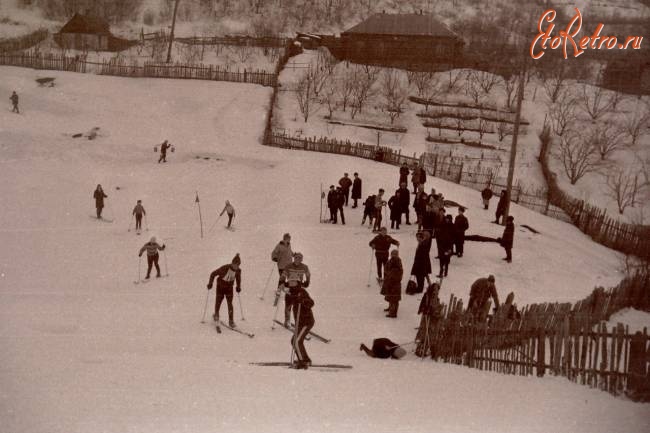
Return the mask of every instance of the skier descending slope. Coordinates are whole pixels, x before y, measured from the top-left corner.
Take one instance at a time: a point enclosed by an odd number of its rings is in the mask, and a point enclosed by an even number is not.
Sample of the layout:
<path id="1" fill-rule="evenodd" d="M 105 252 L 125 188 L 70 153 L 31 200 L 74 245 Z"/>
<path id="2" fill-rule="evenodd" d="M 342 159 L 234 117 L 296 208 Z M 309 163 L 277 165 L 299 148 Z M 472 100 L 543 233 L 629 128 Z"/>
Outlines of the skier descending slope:
<path id="1" fill-rule="evenodd" d="M 145 279 L 149 279 L 153 264 L 155 266 L 157 273 L 156 277 L 158 278 L 161 277 L 159 263 L 158 265 L 159 257 L 158 250 L 165 250 L 165 245 L 163 244 L 162 246 L 158 244 L 155 237 L 151 237 L 150 241 L 142 246 L 139 252 L 139 256 L 140 258 L 145 250 L 147 252 L 147 256 L 148 266 L 147 273 Z"/>
<path id="2" fill-rule="evenodd" d="M 308 266 L 302 263 L 303 255 L 297 251 L 293 256 L 293 262 L 285 267 L 280 278 L 280 284 L 278 288 L 278 292 L 284 288 L 288 289 L 285 294 L 285 318 L 284 322 L 285 327 L 289 327 L 289 321 L 294 299 L 294 295 L 293 290 L 298 287 L 307 288 L 310 283 L 310 272 Z"/>
<path id="3" fill-rule="evenodd" d="M 136 216 L 135 217 L 135 229 L 138 234 L 140 234 L 142 219 L 143 215 L 146 215 L 146 211 L 142 205 L 142 201 L 137 199 L 137 203 L 132 212 L 132 215 Z"/>
<path id="4" fill-rule="evenodd" d="M 224 265 L 215 270 L 211 273 L 207 287 L 208 291 L 212 289 L 214 279 L 217 278 L 216 289 L 215 311 L 213 317 L 214 321 L 218 323 L 220 306 L 224 298 L 226 298 L 229 318 L 229 326 L 232 328 L 236 327 L 233 316 L 233 286 L 236 282 L 236 289 L 237 293 L 241 293 L 241 270 L 240 268 L 241 260 L 238 252 L 230 264 Z"/>
<path id="5" fill-rule="evenodd" d="M 295 286 L 291 289 L 293 298 L 293 312 L 296 325 L 295 333 L 291 340 L 292 348 L 296 355 L 297 359 L 293 366 L 297 369 L 306 369 L 310 366 L 312 362 L 307 353 L 304 344 L 305 338 L 313 327 L 315 322 L 312 310 L 314 302 L 300 282 L 297 282 Z"/>

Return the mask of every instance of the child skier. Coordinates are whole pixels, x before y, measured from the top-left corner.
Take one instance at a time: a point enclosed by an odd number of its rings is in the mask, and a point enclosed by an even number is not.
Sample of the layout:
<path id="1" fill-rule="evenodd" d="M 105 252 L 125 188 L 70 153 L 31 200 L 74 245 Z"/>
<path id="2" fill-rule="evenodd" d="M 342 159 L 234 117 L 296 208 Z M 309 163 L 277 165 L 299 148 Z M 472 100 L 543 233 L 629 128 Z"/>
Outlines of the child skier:
<path id="1" fill-rule="evenodd" d="M 232 328 L 236 327 L 233 316 L 233 306 L 232 302 L 233 294 L 233 286 L 236 282 L 236 292 L 241 293 L 241 272 L 240 268 L 241 260 L 238 252 L 229 265 L 222 266 L 212 272 L 206 289 L 211 290 L 215 278 L 217 278 L 216 289 L 215 311 L 213 317 L 215 322 L 219 322 L 219 314 L 220 306 L 225 296 L 226 297 L 229 319 L 229 326 Z"/>
<path id="2" fill-rule="evenodd" d="M 135 223 L 135 228 L 139 235 L 139 230 L 141 230 L 141 224 L 143 215 L 146 215 L 146 211 L 142 205 L 142 201 L 137 199 L 137 203 L 133 210 L 132 215 L 135 215 L 136 225 Z"/>
<path id="3" fill-rule="evenodd" d="M 228 216 L 228 223 L 227 228 L 231 227 L 232 218 L 233 219 L 235 215 L 235 210 L 234 208 L 228 200 L 225 200 L 225 205 L 219 216 L 222 216 L 224 212 L 226 212 Z"/>
<path id="4" fill-rule="evenodd" d="M 308 266 L 302 263 L 303 255 L 297 251 L 293 256 L 293 262 L 285 267 L 280 278 L 280 284 L 278 288 L 278 291 L 285 289 L 285 306 L 284 323 L 285 327 L 289 327 L 289 322 L 292 306 L 295 314 L 294 297 L 294 289 L 298 287 L 308 288 L 310 281 L 310 272 Z"/>

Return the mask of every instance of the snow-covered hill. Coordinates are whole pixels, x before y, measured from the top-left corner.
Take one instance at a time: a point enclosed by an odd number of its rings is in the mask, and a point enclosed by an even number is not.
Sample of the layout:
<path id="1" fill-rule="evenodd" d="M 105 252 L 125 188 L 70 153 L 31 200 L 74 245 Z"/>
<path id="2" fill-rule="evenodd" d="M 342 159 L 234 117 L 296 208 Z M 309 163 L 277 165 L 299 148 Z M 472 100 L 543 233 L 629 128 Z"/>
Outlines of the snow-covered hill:
<path id="1" fill-rule="evenodd" d="M 648 431 L 650 408 L 557 378 L 511 377 L 418 359 L 412 354 L 397 362 L 368 359 L 358 348 L 382 335 L 403 343 L 414 340 L 418 298 L 404 297 L 396 320 L 385 318 L 377 286 L 367 287 L 372 233 L 360 226 L 361 210 L 346 208 L 347 226 L 319 224 L 320 187 L 335 183 L 344 172 L 359 172 L 364 182 L 364 197 L 382 186 L 391 192 L 399 178 L 396 167 L 339 156 L 281 150 L 260 146 L 270 88 L 214 82 L 126 79 L 1 67 L 0 96 L 19 92 L 21 115 L 11 114 L 8 100 L 0 115 L 0 312 L 0 421 L 3 432 L 287 432 L 504 431 L 575 432 Z M 515 223 L 532 225 L 540 235 L 517 228 L 513 264 L 501 261 L 503 251 L 491 244 L 466 243 L 465 257 L 453 261 L 440 297 L 447 299 L 452 292 L 466 299 L 470 284 L 478 277 L 495 274 L 500 295 L 514 290 L 518 304 L 549 301 L 574 301 L 587 295 L 595 285 L 614 285 L 621 279 L 619 255 L 591 241 L 573 227 L 514 206 Z M 269 253 L 285 232 L 291 232 L 294 251 L 302 252 L 313 276 L 309 290 L 315 301 L 316 331 L 334 340 L 328 345 L 312 340 L 306 346 L 314 361 L 352 364 L 354 369 L 335 373 L 252 366 L 248 362 L 288 360 L 290 334 L 282 328 L 271 329 L 274 270 Z M 207 295 L 210 312 L 215 296 L 205 288 L 210 272 L 240 252 L 242 260 L 242 316 L 236 303 L 234 316 L 240 327 L 257 334 L 252 340 L 227 330 L 219 336 L 210 323 L 201 324 Z M 497 237 L 503 228 L 489 222 L 494 214 L 482 210 L 478 193 L 434 178 L 426 184 L 467 207 L 471 233 Z M 160 263 L 171 276 L 136 286 L 139 247 L 153 234 L 168 245 Z M 223 229 L 223 219 L 201 239 L 195 198 L 198 190 L 206 233 L 227 199 L 237 208 L 234 233 Z M 408 274 L 415 250 L 414 226 L 407 226 L 394 236 L 401 241 L 400 254 Z M 138 236 L 128 230 L 135 200 L 143 200 L 149 230 Z M 101 182 L 108 196 L 105 213 L 114 223 L 95 221 L 92 191 Z M 175 147 L 166 164 L 158 164 L 153 148 L 167 138 Z M 36 77 L 55 77 L 55 88 L 37 87 Z M 96 140 L 71 137 L 99 126 Z M 264 302 L 259 300 L 271 275 Z"/>

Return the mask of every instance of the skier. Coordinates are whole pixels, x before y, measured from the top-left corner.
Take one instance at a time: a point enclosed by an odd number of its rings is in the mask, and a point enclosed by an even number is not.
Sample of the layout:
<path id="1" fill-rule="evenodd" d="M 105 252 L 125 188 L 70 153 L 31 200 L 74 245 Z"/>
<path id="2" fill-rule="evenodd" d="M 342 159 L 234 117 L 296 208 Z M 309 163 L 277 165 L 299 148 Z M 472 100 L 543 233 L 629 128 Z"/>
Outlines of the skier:
<path id="1" fill-rule="evenodd" d="M 353 184 L 353 181 L 348 177 L 348 173 L 344 173 L 344 177 L 343 177 L 339 180 L 339 184 L 344 198 L 344 203 L 347 208 L 348 205 L 349 197 L 350 193 L 350 189 Z"/>
<path id="2" fill-rule="evenodd" d="M 329 191 L 327 197 L 327 201 L 328 207 L 330 211 L 330 218 L 329 222 L 336 224 L 337 222 L 338 201 L 337 192 L 335 189 L 334 185 L 330 185 Z"/>
<path id="3" fill-rule="evenodd" d="M 278 281 L 278 286 L 282 285 L 282 275 L 284 270 L 288 265 L 292 263 L 293 254 L 290 243 L 291 239 L 291 235 L 289 233 L 285 233 L 282 240 L 278 243 L 272 252 L 271 257 L 272 261 L 277 263 L 278 270 L 280 279 Z"/>
<path id="4" fill-rule="evenodd" d="M 285 306 L 284 323 L 285 327 L 289 327 L 289 322 L 292 306 L 295 311 L 294 303 L 294 289 L 297 287 L 302 287 L 307 288 L 310 283 L 310 272 L 308 266 L 303 263 L 302 264 L 303 256 L 300 252 L 293 253 L 293 262 L 285 267 L 280 278 L 280 283 L 277 291 L 285 290 Z"/>
<path id="5" fill-rule="evenodd" d="M 313 363 L 306 351 L 304 344 L 305 338 L 313 327 L 315 322 L 312 310 L 314 303 L 313 299 L 309 295 L 302 283 L 298 283 L 291 289 L 294 304 L 293 313 L 296 326 L 295 332 L 291 339 L 292 347 L 296 355 L 297 359 L 293 367 L 297 369 L 306 369 Z"/>
<path id="6" fill-rule="evenodd" d="M 20 114 L 18 106 L 19 98 L 16 92 L 14 91 L 13 90 L 12 94 L 9 99 L 11 100 L 13 108 L 12 107 L 12 112 L 16 112 L 16 113 Z"/>
<path id="7" fill-rule="evenodd" d="M 404 213 L 406 216 L 405 225 L 411 225 L 409 218 L 410 193 L 407 187 L 407 182 L 401 182 L 400 187 L 396 190 L 396 194 L 399 193 L 399 202 L 401 213 Z M 401 221 L 401 214 L 400 219 Z"/>
<path id="8" fill-rule="evenodd" d="M 138 253 L 140 258 L 145 250 L 147 253 L 147 258 L 148 266 L 147 273 L 145 279 L 149 279 L 152 268 L 154 264 L 157 272 L 156 278 L 161 277 L 159 263 L 158 265 L 159 257 L 158 250 L 165 250 L 165 245 L 163 244 L 162 246 L 158 244 L 155 237 L 151 237 L 150 241 L 147 243 L 145 243 Z"/>
<path id="9" fill-rule="evenodd" d="M 378 338 L 373 340 L 372 349 L 369 349 L 363 342 L 360 346 L 360 351 L 364 351 L 369 356 L 373 358 L 385 359 L 389 358 L 400 359 L 406 355 L 406 350 L 396 343 L 387 338 Z"/>
<path id="10" fill-rule="evenodd" d="M 369 243 L 369 245 L 375 252 L 377 271 L 377 279 L 380 284 L 382 280 L 382 269 L 387 263 L 389 256 L 389 249 L 391 244 L 399 247 L 399 242 L 387 234 L 387 230 L 386 227 L 381 227 L 380 233 L 373 238 Z"/>
<path id="11" fill-rule="evenodd" d="M 402 212 L 400 202 L 400 195 L 399 190 L 388 200 L 388 205 L 390 212 L 391 229 L 395 229 L 399 230 L 399 226 L 401 222 L 401 216 Z"/>
<path id="12" fill-rule="evenodd" d="M 219 310 L 224 297 L 226 298 L 229 318 L 229 326 L 232 328 L 236 327 L 233 316 L 233 306 L 232 302 L 233 294 L 233 286 L 236 282 L 236 292 L 241 293 L 241 268 L 240 270 L 241 260 L 238 252 L 229 264 L 225 265 L 218 268 L 211 273 L 207 287 L 208 291 L 212 289 L 214 279 L 217 278 L 216 285 L 216 290 L 215 311 L 213 315 L 213 321 L 219 322 Z"/>
<path id="13" fill-rule="evenodd" d="M 160 146 L 160 157 L 158 163 L 162 162 L 166 162 L 166 153 L 168 148 L 172 146 L 168 142 L 168 140 L 164 140 L 164 141 Z"/>
<path id="14" fill-rule="evenodd" d="M 455 253 L 458 257 L 462 257 L 464 252 L 464 248 L 465 232 L 469 227 L 468 221 L 464 214 L 465 208 L 461 206 L 458 209 L 458 214 L 454 221 L 454 235 Z"/>
<path id="15" fill-rule="evenodd" d="M 408 175 L 410 174 L 410 171 L 406 162 L 403 162 L 401 168 L 400 166 L 399 173 L 400 175 L 398 185 L 401 185 L 402 183 L 406 183 L 408 179 Z"/>
<path id="16" fill-rule="evenodd" d="M 361 198 L 362 190 L 362 181 L 360 177 L 359 179 L 358 173 L 355 172 L 353 176 L 354 176 L 354 178 L 352 186 L 352 198 L 354 201 L 352 208 L 356 208 L 358 206 L 357 204 L 357 200 Z"/>
<path id="17" fill-rule="evenodd" d="M 489 206 L 489 202 L 493 195 L 493 193 L 489 186 L 485 186 L 487 187 L 481 191 L 481 196 L 483 201 L 484 209 L 487 210 Z"/>
<path id="18" fill-rule="evenodd" d="M 375 197 L 375 204 L 374 202 L 375 210 L 375 215 L 374 213 L 375 218 L 374 222 L 373 231 L 379 231 L 381 226 L 382 218 L 382 212 L 384 207 L 387 203 L 383 198 L 384 190 L 380 188 L 377 195 Z"/>
<path id="19" fill-rule="evenodd" d="M 495 278 L 492 274 L 485 278 L 478 278 L 472 285 L 470 291 L 470 295 L 467 309 L 477 321 L 482 322 L 486 319 L 487 310 L 485 312 L 487 302 L 491 296 L 494 300 L 494 311 L 496 312 L 499 307 L 499 300 L 495 284 Z"/>
<path id="20" fill-rule="evenodd" d="M 141 224 L 143 215 L 146 215 L 146 211 L 142 205 L 142 201 L 137 199 L 137 203 L 133 210 L 132 215 L 135 215 L 135 218 L 136 222 L 135 227 L 136 231 L 142 230 L 141 229 Z"/>
<path id="21" fill-rule="evenodd" d="M 362 225 L 365 225 L 366 216 L 369 220 L 369 227 L 372 227 L 375 213 L 375 195 L 369 195 L 366 199 L 363 204 L 364 208 L 364 212 L 362 220 Z"/>
<path id="22" fill-rule="evenodd" d="M 500 245 L 505 249 L 506 253 L 506 258 L 502 259 L 508 263 L 512 263 L 512 251 L 514 235 L 514 216 L 508 216 L 505 228 L 501 238 L 499 240 Z"/>
<path id="23" fill-rule="evenodd" d="M 235 210 L 234 208 L 228 200 L 225 200 L 225 205 L 219 216 L 222 216 L 224 212 L 226 212 L 228 216 L 228 223 L 227 228 L 231 227 L 232 218 L 233 219 L 235 215 Z"/>
<path id="24" fill-rule="evenodd" d="M 497 206 L 496 212 L 495 215 L 496 218 L 494 222 L 498 224 L 500 224 L 500 222 L 501 216 L 505 214 L 505 212 L 509 199 L 507 190 L 502 190 Z"/>
<path id="25" fill-rule="evenodd" d="M 104 205 L 104 198 L 108 197 L 104 192 L 102 188 L 101 184 L 98 184 L 93 194 L 94 200 L 95 198 L 96 214 L 98 219 L 101 219 L 101 215 Z"/>
<path id="26" fill-rule="evenodd" d="M 410 291 L 407 289 L 406 293 L 412 295 L 423 292 L 424 286 L 424 280 L 426 279 L 428 284 L 432 284 L 428 275 L 431 273 L 431 263 L 429 254 L 430 252 L 432 240 L 428 231 L 416 232 L 416 238 L 418 242 L 415 253 L 413 266 L 410 274 L 416 276 L 417 286 L 415 291 Z"/>
<path id="27" fill-rule="evenodd" d="M 387 309 L 388 313 L 385 317 L 392 318 L 396 318 L 400 299 L 401 301 L 401 282 L 403 274 L 403 268 L 401 259 L 399 257 L 399 251 L 395 249 L 390 252 L 391 257 L 387 262 L 385 266 L 385 276 L 380 293 L 384 296 L 389 305 Z"/>

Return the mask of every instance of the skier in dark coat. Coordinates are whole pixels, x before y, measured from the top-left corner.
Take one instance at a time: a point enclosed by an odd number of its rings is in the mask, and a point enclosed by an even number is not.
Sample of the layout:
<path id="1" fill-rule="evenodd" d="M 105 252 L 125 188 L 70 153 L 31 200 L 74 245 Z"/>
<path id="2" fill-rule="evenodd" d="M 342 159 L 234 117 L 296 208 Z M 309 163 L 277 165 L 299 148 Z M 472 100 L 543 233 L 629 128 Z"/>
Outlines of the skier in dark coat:
<path id="1" fill-rule="evenodd" d="M 141 248 L 139 252 L 139 256 L 140 258 L 145 251 L 147 252 L 147 260 L 148 264 L 147 273 L 145 279 L 149 279 L 153 264 L 155 266 L 157 273 L 156 277 L 158 278 L 161 276 L 160 269 L 158 262 L 159 258 L 158 250 L 165 250 L 165 245 L 163 244 L 162 246 L 158 244 L 155 237 L 151 237 L 150 241 Z"/>
<path id="2" fill-rule="evenodd" d="M 385 276 L 380 293 L 384 295 L 385 299 L 389 304 L 387 317 L 392 318 L 396 318 L 399 304 L 401 297 L 401 282 L 403 275 L 403 268 L 401 259 L 399 257 L 399 251 L 395 249 L 391 251 L 391 257 L 387 262 L 385 268 Z"/>
<path id="3" fill-rule="evenodd" d="M 509 200 L 508 194 L 506 190 L 502 190 L 497 206 L 496 212 L 495 215 L 496 218 L 494 222 L 500 225 L 500 221 L 501 217 L 505 213 Z"/>
<path id="4" fill-rule="evenodd" d="M 401 221 L 401 216 L 402 212 L 400 202 L 399 189 L 388 201 L 388 206 L 390 211 L 391 229 L 395 229 L 399 230 L 399 228 Z"/>
<path id="5" fill-rule="evenodd" d="M 439 273 L 436 277 L 440 278 L 448 276 L 448 269 L 453 249 L 453 245 L 454 227 L 451 215 L 447 215 L 443 223 L 436 231 L 436 240 L 440 269 Z"/>
<path id="6" fill-rule="evenodd" d="M 212 289 L 214 279 L 217 278 L 216 285 L 216 290 L 215 311 L 213 315 L 213 320 L 219 322 L 219 314 L 220 306 L 224 298 L 226 298 L 229 318 L 229 326 L 234 328 L 236 325 L 233 316 L 234 311 L 232 302 L 233 294 L 233 287 L 236 282 L 236 289 L 237 293 L 241 293 L 241 268 L 240 270 L 241 260 L 238 252 L 229 265 L 224 265 L 218 268 L 211 273 L 207 287 L 208 291 Z"/>
<path id="7" fill-rule="evenodd" d="M 146 215 L 146 211 L 142 205 L 142 201 L 137 199 L 137 203 L 133 210 L 132 215 L 134 215 L 136 220 L 135 227 L 136 230 L 141 230 L 141 224 L 143 215 Z"/>
<path id="8" fill-rule="evenodd" d="M 489 206 L 489 202 L 493 195 L 493 194 L 492 190 L 488 187 L 487 187 L 481 191 L 481 196 L 483 201 L 484 209 L 487 210 Z"/>
<path id="9" fill-rule="evenodd" d="M 431 284 L 429 274 L 431 274 L 431 269 L 430 252 L 432 241 L 429 232 L 425 231 L 421 231 L 416 234 L 416 238 L 418 242 L 415 253 L 414 262 L 410 273 L 416 277 L 417 287 L 414 292 L 405 292 L 411 295 L 422 292 L 424 288 L 424 280 L 426 279 L 428 284 Z"/>
<path id="10" fill-rule="evenodd" d="M 330 211 L 330 222 L 336 224 L 337 222 L 338 200 L 338 194 L 335 189 L 334 185 L 331 185 L 327 197 L 327 201 L 328 207 Z"/>
<path id="11" fill-rule="evenodd" d="M 400 173 L 398 185 L 402 185 L 400 184 L 405 183 L 408 181 L 408 177 L 410 173 L 410 171 L 406 162 L 403 162 L 402 165 L 399 170 L 399 175 Z"/>
<path id="12" fill-rule="evenodd" d="M 499 300 L 495 284 L 495 278 L 492 274 L 485 278 L 479 278 L 471 285 L 469 301 L 467 308 L 476 320 L 482 322 L 486 319 L 486 304 L 491 296 L 494 301 L 494 311 L 496 312 L 499 307 Z"/>
<path id="13" fill-rule="evenodd" d="M 162 162 L 166 162 L 166 155 L 167 149 L 171 147 L 171 144 L 168 143 L 168 140 L 164 140 L 164 141 L 160 146 L 160 157 L 158 163 Z"/>
<path id="14" fill-rule="evenodd" d="M 348 206 L 349 197 L 350 193 L 350 189 L 353 183 L 353 181 L 349 178 L 348 173 L 344 173 L 344 176 L 339 180 L 339 184 L 341 188 L 342 193 L 344 200 L 344 206 Z"/>
<path id="15" fill-rule="evenodd" d="M 401 182 L 400 187 L 396 190 L 396 194 L 399 193 L 399 201 L 401 212 L 406 215 L 405 225 L 411 225 L 409 218 L 410 192 L 407 187 L 407 182 Z"/>
<path id="16" fill-rule="evenodd" d="M 396 343 L 387 338 L 379 338 L 373 340 L 372 349 L 369 349 L 363 342 L 360 346 L 360 350 L 365 352 L 369 356 L 373 358 L 386 359 L 391 358 L 396 359 L 400 359 L 406 355 L 406 350 Z"/>
<path id="17" fill-rule="evenodd" d="M 304 341 L 306 337 L 315 324 L 315 320 L 312 311 L 314 304 L 313 300 L 305 289 L 302 284 L 298 284 L 292 291 L 292 295 L 294 299 L 294 304 L 293 313 L 296 326 L 296 330 L 291 339 L 292 348 L 295 353 L 298 361 L 293 366 L 298 369 L 306 369 L 311 365 L 312 361 L 307 353 L 304 345 Z"/>
<path id="18" fill-rule="evenodd" d="M 376 195 L 369 195 L 363 204 L 364 208 L 364 212 L 362 220 L 362 225 L 364 225 L 367 217 L 369 220 L 369 227 L 373 226 L 374 217 L 376 212 L 375 209 L 375 203 Z"/>
<path id="19" fill-rule="evenodd" d="M 97 218 L 100 219 L 104 205 L 104 198 L 108 197 L 104 192 L 101 185 L 99 184 L 98 184 L 95 191 L 94 190 L 93 196 L 95 201 L 96 211 Z"/>
<path id="20" fill-rule="evenodd" d="M 506 253 L 506 258 L 502 259 L 510 263 L 512 262 L 512 251 L 514 236 L 514 216 L 508 216 L 505 228 L 500 241 L 501 246 L 505 249 Z"/>
<path id="21" fill-rule="evenodd" d="M 454 241 L 456 252 L 455 252 L 458 257 L 462 257 L 464 252 L 464 248 L 465 232 L 469 229 L 469 224 L 467 219 L 464 214 L 465 208 L 461 206 L 458 210 L 458 214 L 455 219 L 454 224 Z"/>
<path id="22" fill-rule="evenodd" d="M 345 202 L 345 194 L 342 189 L 341 187 L 337 187 L 336 190 L 336 203 L 335 201 L 337 211 L 340 212 L 341 220 L 341 224 L 345 226 L 345 219 L 343 207 Z M 335 219 L 334 223 L 336 223 L 336 210 L 335 213 Z"/>
<path id="23" fill-rule="evenodd" d="M 358 207 L 357 201 L 362 198 L 362 180 L 363 179 L 359 178 L 358 173 L 355 172 L 353 175 L 354 177 L 352 185 L 352 194 L 351 198 L 355 201 L 354 202 L 352 207 L 354 208 Z"/>
<path id="24" fill-rule="evenodd" d="M 439 294 L 440 286 L 436 281 L 428 286 L 418 308 L 418 314 L 422 316 L 416 337 L 418 344 L 415 352 L 417 356 L 421 357 L 425 355 L 426 350 L 430 350 L 431 356 L 434 360 L 437 356 L 437 353 L 435 345 L 436 339 L 435 335 L 442 312 L 443 307 L 439 299 Z"/>
<path id="25" fill-rule="evenodd" d="M 377 265 L 377 278 L 380 282 L 382 278 L 382 267 L 388 262 L 390 245 L 395 245 L 399 247 L 400 243 L 396 240 L 387 234 L 387 230 L 386 227 L 381 227 L 380 233 L 373 238 L 369 243 L 369 246 L 374 249 Z"/>
<path id="26" fill-rule="evenodd" d="M 13 90 L 12 94 L 9 99 L 11 100 L 13 108 L 12 107 L 12 112 L 16 112 L 16 113 L 20 114 L 18 106 L 19 98 L 16 92 L 14 91 Z"/>

